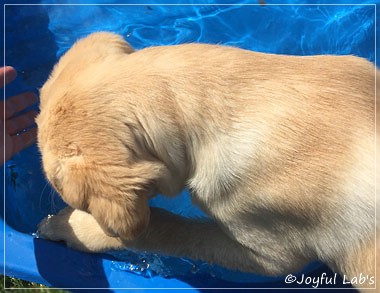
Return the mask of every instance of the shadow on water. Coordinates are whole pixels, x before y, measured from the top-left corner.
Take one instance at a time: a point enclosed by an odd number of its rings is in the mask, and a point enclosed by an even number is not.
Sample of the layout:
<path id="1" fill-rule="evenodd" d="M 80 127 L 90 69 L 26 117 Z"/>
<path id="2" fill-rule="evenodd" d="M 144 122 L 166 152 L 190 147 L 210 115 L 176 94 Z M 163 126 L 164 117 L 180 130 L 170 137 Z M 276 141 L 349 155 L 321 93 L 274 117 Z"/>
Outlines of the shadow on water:
<path id="1" fill-rule="evenodd" d="M 57 60 L 56 54 L 58 49 L 54 36 L 49 29 L 50 18 L 42 6 L 20 6 L 6 5 L 5 10 L 5 63 L 14 67 L 18 73 L 17 79 L 6 87 L 6 97 L 10 97 L 26 91 L 32 91 L 36 93 L 46 80 L 49 73 Z M 5 219 L 6 224 L 23 233 L 31 233 L 35 231 L 38 222 L 45 216 L 47 211 L 54 213 L 63 207 L 63 203 L 46 182 L 42 173 L 39 153 L 35 144 L 16 156 L 6 164 L 5 171 L 5 186 L 5 198 L 1 202 L 5 207 L 6 214 L 1 216 Z M 79 287 L 109 288 L 108 281 L 103 269 L 101 257 L 74 251 L 60 244 L 34 239 L 34 250 L 38 271 L 42 278 L 55 287 Z"/>
<path id="2" fill-rule="evenodd" d="M 17 79 L 6 87 L 6 98 L 31 90 L 37 94 L 38 90 L 46 80 L 51 69 L 56 61 L 57 47 L 53 35 L 49 30 L 49 17 L 40 6 L 20 6 L 8 5 L 4 7 L 5 21 L 5 63 L 14 67 L 18 73 Z M 54 194 L 46 182 L 42 173 L 39 154 L 35 144 L 19 154 L 15 155 L 13 159 L 6 163 L 5 174 L 5 197 L 4 201 L 5 207 L 5 222 L 16 230 L 26 233 L 33 232 L 38 222 L 44 217 L 47 210 L 51 210 L 52 206 L 63 206 L 59 199 L 54 202 Z M 37 105 L 31 108 L 38 110 Z"/>
<path id="3" fill-rule="evenodd" d="M 49 29 L 49 18 L 42 6 L 18 6 L 8 5 L 4 7 L 5 23 L 5 64 L 13 66 L 19 72 L 16 80 L 6 87 L 6 98 L 28 91 L 38 93 L 38 89 L 42 86 L 56 61 L 57 46 L 53 35 Z M 63 203 L 47 184 L 42 173 L 37 147 L 34 145 L 16 156 L 5 165 L 5 182 L 1 179 L 2 191 L 5 183 L 5 198 L 1 202 L 1 211 L 5 207 L 5 215 L 1 214 L 7 225 L 23 233 L 31 233 L 35 231 L 38 222 L 46 215 L 46 211 L 54 212 L 62 207 Z M 83 287 L 83 283 L 88 288 L 90 283 L 99 288 L 108 288 L 108 282 L 103 270 L 101 258 L 73 251 L 61 245 L 34 239 L 34 252 L 38 268 L 38 272 L 47 282 L 56 287 Z M 69 279 L 73 284 L 67 284 Z"/>

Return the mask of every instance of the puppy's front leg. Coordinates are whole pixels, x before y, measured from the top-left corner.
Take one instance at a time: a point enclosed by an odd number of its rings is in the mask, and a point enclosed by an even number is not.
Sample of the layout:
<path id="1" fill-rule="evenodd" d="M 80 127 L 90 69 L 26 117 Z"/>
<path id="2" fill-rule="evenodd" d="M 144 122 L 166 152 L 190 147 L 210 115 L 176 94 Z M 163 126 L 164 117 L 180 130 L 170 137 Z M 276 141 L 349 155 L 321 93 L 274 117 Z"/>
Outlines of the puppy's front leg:
<path id="1" fill-rule="evenodd" d="M 213 264 L 217 264 L 231 269 L 264 274 L 278 274 L 277 264 L 256 252 L 251 250 L 230 237 L 214 222 L 204 219 L 188 219 L 158 208 L 151 208 L 150 220 L 147 230 L 135 240 L 129 241 L 107 235 L 92 215 L 82 211 L 70 208 L 66 208 L 56 215 L 44 219 L 39 226 L 39 236 L 55 241 L 64 241 L 68 246 L 78 250 L 90 252 L 101 252 L 109 250 L 131 249 L 142 250 L 180 257 L 186 257 L 196 260 L 201 260 Z"/>
<path id="2" fill-rule="evenodd" d="M 232 269 L 236 269 L 253 272 L 263 272 L 263 265 L 256 261 L 257 257 L 254 252 L 248 248 L 243 246 L 228 236 L 216 223 L 206 219 L 191 219 L 182 217 L 171 213 L 165 210 L 157 208 L 151 208 L 150 222 L 147 231 L 136 240 L 125 244 L 130 247 L 140 250 L 150 251 L 178 257 L 187 257 L 196 260 L 201 260 L 211 264 L 217 264 Z"/>
<path id="3" fill-rule="evenodd" d="M 139 250 L 146 250 L 173 256 L 186 257 L 190 258 L 218 264 L 231 268 L 242 269 L 248 271 L 256 271 L 259 265 L 253 262 L 247 261 L 247 259 L 252 252 L 227 236 L 216 224 L 209 221 L 189 219 L 176 215 L 162 209 L 155 208 L 151 208 L 151 215 L 149 225 L 146 231 L 137 239 L 133 241 L 124 241 L 120 238 L 108 236 L 103 230 L 92 215 L 83 211 L 67 207 L 54 216 L 50 216 L 44 219 L 39 225 L 39 236 L 55 241 L 64 241 L 68 246 L 78 250 L 90 252 L 100 252 L 108 250 L 125 249 L 131 248 Z"/>

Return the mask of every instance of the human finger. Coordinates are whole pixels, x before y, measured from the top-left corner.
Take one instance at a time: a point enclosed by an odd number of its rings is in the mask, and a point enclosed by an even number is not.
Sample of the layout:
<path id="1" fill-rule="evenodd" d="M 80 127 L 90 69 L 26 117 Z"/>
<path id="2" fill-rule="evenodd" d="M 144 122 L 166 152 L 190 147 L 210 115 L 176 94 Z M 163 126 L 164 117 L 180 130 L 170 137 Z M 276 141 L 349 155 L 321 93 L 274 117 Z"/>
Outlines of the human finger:
<path id="1" fill-rule="evenodd" d="M 6 130 L 9 135 L 13 135 L 16 134 L 25 129 L 32 126 L 34 124 L 34 120 L 37 115 L 37 111 L 30 111 L 26 113 L 11 119 L 9 119 L 5 121 L 5 126 Z"/>
<path id="2" fill-rule="evenodd" d="M 7 119 L 13 116 L 17 113 L 31 106 L 37 102 L 37 97 L 34 93 L 30 92 L 29 92 L 14 96 L 6 100 L 2 103 L 5 103 L 5 112 L 4 114 L 0 114 L 0 117 L 4 115 L 5 113 L 5 119 Z"/>
<path id="3" fill-rule="evenodd" d="M 19 152 L 33 144 L 36 140 L 37 132 L 37 128 L 33 128 L 28 131 L 20 134 L 12 136 L 13 146 L 13 155 Z"/>
<path id="4" fill-rule="evenodd" d="M 0 87 L 4 87 L 4 85 L 9 83 L 15 79 L 17 75 L 17 73 L 15 69 L 13 67 L 9 66 L 5 66 L 5 67 L 0 68 Z"/>

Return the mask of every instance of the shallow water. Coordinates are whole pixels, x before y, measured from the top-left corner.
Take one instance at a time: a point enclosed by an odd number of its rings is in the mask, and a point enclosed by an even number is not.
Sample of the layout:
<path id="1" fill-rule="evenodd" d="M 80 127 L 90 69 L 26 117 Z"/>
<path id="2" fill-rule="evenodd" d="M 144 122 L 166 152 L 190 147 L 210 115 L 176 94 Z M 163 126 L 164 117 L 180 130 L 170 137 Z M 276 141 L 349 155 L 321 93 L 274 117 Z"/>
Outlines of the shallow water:
<path id="1" fill-rule="evenodd" d="M 19 79 L 5 90 L 7 97 L 25 90 L 37 90 L 43 84 L 56 61 L 77 39 L 95 31 L 106 30 L 121 34 L 136 49 L 158 45 L 166 45 L 196 42 L 231 45 L 251 50 L 274 53 L 301 55 L 326 54 L 353 54 L 374 61 L 375 55 L 375 13 L 374 6 L 366 5 L 354 5 L 286 6 L 282 5 L 250 6 L 240 5 L 198 5 L 188 6 L 178 5 L 170 6 L 156 5 L 118 6 L 114 5 L 104 6 L 5 6 L 5 64 L 14 65 L 19 72 Z M 37 223 L 46 215 L 55 213 L 65 205 L 46 182 L 41 171 L 40 156 L 35 145 L 15 157 L 6 167 L 5 193 L 6 223 L 23 233 L 35 233 Z M 190 274 L 203 274 L 229 280 L 241 281 L 262 279 L 248 274 L 240 274 L 202 263 L 145 253 L 123 252 L 112 254 L 122 261 L 114 261 L 112 269 L 130 272 L 147 277 L 158 275 L 169 277 Z M 160 206 L 185 216 L 204 216 L 200 210 L 192 206 L 188 194 L 185 190 L 178 198 L 171 200 L 159 196 L 151 201 L 151 206 Z"/>

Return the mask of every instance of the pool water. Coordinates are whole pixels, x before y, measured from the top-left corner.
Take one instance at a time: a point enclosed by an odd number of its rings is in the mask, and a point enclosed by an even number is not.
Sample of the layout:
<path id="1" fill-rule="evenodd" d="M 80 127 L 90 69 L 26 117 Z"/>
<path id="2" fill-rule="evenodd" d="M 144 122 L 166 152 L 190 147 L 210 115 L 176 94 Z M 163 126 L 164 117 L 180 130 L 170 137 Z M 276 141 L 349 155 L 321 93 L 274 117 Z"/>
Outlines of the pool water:
<path id="1" fill-rule="evenodd" d="M 256 51 L 273 53 L 298 55 L 333 54 L 340 55 L 353 54 L 375 62 L 375 16 L 379 11 L 375 11 L 374 1 L 366 1 L 356 6 L 354 1 L 348 5 L 323 5 L 329 1 L 313 1 L 321 5 L 245 5 L 244 1 L 234 5 L 148 5 L 140 1 L 141 5 L 10 5 L 4 6 L 5 54 L 5 64 L 14 66 L 19 72 L 19 78 L 6 89 L 6 97 L 28 90 L 37 92 L 46 80 L 53 66 L 61 55 L 70 48 L 77 39 L 96 31 L 110 31 L 120 34 L 136 49 L 152 46 L 197 42 L 229 45 Z M 16 156 L 5 165 L 5 224 L 20 232 L 30 234 L 34 233 L 40 220 L 49 214 L 55 214 L 65 205 L 43 177 L 40 155 L 35 145 Z M 169 278 L 191 274 L 201 274 L 220 279 L 236 282 L 268 282 L 277 280 L 253 275 L 229 271 L 222 268 L 188 260 L 161 256 L 156 254 L 127 252 L 113 253 L 112 269 L 140 275 L 149 279 L 157 275 Z M 160 195 L 151 201 L 151 206 L 160 206 L 187 217 L 200 217 L 204 216 L 200 210 L 192 206 L 186 189 L 178 198 L 169 200 Z M 85 1 L 47 1 L 43 0 L 34 2 L 40 4 L 67 3 L 85 4 Z M 281 1 L 282 4 L 304 4 L 308 1 Z M 336 0 L 336 4 L 344 4 L 348 1 Z M 280 1 L 266 1 L 275 4 Z"/>

